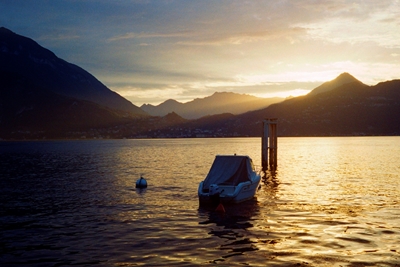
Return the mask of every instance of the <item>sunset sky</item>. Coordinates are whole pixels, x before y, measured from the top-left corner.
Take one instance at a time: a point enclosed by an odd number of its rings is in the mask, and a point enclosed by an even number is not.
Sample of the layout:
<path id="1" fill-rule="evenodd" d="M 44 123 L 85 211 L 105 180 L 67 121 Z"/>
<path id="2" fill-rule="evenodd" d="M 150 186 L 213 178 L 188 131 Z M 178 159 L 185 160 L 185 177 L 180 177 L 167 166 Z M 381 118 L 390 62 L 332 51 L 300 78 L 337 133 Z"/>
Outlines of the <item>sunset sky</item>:
<path id="1" fill-rule="evenodd" d="M 365 0 L 361 1 L 329 0 L 325 1 L 305 0 L 288 1 L 272 0 L 247 1 L 243 0 L 92 0 L 34 0 L 0 0 L 0 25 L 20 34 L 31 38 L 52 51 L 58 56 L 87 70 L 107 86 L 139 106 L 145 103 L 158 104 L 170 98 L 183 102 L 224 91 L 249 94 L 262 97 L 285 96 L 304 94 L 326 81 L 331 80 L 343 72 L 348 72 L 364 83 L 372 85 L 385 80 L 400 79 L 400 0 Z"/>

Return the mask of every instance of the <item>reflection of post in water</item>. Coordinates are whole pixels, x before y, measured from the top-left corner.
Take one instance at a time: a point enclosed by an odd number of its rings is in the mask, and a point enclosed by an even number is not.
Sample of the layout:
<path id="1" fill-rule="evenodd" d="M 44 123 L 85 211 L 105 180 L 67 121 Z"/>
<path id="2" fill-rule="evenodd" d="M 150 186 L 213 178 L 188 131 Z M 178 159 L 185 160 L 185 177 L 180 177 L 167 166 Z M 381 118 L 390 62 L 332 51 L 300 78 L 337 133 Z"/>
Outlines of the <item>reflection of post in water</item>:
<path id="1" fill-rule="evenodd" d="M 277 118 L 271 119 L 265 119 L 263 122 L 262 146 L 262 167 L 264 171 L 268 170 L 276 170 L 277 166 Z"/>
<path id="2" fill-rule="evenodd" d="M 277 171 L 275 170 L 268 170 L 264 172 L 264 177 L 263 175 L 262 180 L 266 186 L 264 190 L 268 192 L 270 196 L 274 196 L 276 193 L 278 189 L 279 183 L 279 181 L 277 177 Z"/>

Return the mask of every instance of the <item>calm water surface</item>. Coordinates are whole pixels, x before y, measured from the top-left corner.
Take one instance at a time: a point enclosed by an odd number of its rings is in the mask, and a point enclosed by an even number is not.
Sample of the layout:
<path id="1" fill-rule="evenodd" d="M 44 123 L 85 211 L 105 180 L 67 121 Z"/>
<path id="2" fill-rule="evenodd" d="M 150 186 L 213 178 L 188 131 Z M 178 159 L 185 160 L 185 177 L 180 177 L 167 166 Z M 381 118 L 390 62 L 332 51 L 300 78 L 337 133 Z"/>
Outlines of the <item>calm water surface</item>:
<path id="1" fill-rule="evenodd" d="M 347 266 L 400 266 L 400 137 L 342 137 L 338 138 L 278 138 L 278 169 L 276 173 L 268 173 L 255 200 L 235 206 L 227 206 L 225 214 L 198 208 L 197 185 L 206 176 L 216 154 L 246 154 L 252 157 L 256 165 L 260 165 L 261 143 L 260 138 L 207 139 L 59 141 L 33 142 L 0 142 L 0 266 L 63 266 L 67 265 L 138 266 Z M 141 174 L 147 178 L 149 187 L 142 191 L 135 189 L 135 182 Z"/>

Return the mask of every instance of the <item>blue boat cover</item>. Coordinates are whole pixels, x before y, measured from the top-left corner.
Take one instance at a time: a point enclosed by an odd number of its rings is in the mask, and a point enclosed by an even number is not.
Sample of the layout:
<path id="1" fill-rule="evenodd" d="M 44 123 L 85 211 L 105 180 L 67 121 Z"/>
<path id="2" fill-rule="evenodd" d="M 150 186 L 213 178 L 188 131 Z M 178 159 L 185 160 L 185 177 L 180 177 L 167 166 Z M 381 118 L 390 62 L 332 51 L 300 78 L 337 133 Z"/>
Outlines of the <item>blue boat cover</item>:
<path id="1" fill-rule="evenodd" d="M 231 185 L 235 186 L 242 182 L 251 181 L 251 174 L 253 171 L 253 167 L 252 160 L 247 156 L 239 156 L 235 155 L 229 156 L 225 156 L 217 155 L 205 180 L 203 184 L 203 189 L 209 189 L 210 184 L 225 185 Z"/>

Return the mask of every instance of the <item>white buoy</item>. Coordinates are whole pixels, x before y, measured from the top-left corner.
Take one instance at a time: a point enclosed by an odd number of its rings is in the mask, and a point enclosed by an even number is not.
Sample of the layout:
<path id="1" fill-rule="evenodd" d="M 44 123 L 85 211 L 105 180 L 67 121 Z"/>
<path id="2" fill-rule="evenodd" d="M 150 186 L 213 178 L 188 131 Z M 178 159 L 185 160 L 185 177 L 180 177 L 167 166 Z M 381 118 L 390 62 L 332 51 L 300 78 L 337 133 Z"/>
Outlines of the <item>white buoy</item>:
<path id="1" fill-rule="evenodd" d="M 136 188 L 147 188 L 147 183 L 146 179 L 144 179 L 141 175 L 140 180 L 139 178 L 136 182 Z"/>

